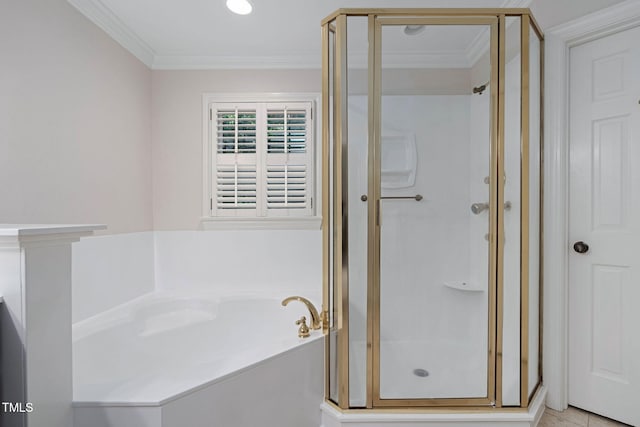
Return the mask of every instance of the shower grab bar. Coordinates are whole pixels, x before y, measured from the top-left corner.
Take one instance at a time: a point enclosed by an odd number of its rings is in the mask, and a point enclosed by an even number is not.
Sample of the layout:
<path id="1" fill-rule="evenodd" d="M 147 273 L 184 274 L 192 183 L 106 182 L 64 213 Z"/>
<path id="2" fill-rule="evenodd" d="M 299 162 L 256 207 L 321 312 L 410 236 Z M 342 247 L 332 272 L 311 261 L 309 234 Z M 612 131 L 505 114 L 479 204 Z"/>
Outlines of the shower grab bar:
<path id="1" fill-rule="evenodd" d="M 423 198 L 423 196 L 419 194 L 418 194 L 414 196 L 390 196 L 380 197 L 381 200 L 386 199 L 396 200 L 409 199 L 413 199 L 417 201 L 421 201 Z"/>

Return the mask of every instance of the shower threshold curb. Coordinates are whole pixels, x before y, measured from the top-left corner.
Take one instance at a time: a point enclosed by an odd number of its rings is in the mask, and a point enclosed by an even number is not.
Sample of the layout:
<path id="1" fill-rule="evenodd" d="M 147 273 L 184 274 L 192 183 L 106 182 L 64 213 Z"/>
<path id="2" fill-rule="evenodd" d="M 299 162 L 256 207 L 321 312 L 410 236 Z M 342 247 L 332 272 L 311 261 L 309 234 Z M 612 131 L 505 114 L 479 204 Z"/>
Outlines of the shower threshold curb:
<path id="1" fill-rule="evenodd" d="M 321 427 L 340 427 L 344 426 L 353 427 L 468 427 L 536 427 L 544 412 L 547 391 L 546 387 L 542 386 L 526 411 L 518 412 L 512 410 L 508 411 L 495 410 L 487 412 L 475 412 L 463 409 L 459 412 L 415 413 L 381 412 L 369 413 L 365 410 L 342 412 L 326 402 L 321 405 L 322 419 Z"/>

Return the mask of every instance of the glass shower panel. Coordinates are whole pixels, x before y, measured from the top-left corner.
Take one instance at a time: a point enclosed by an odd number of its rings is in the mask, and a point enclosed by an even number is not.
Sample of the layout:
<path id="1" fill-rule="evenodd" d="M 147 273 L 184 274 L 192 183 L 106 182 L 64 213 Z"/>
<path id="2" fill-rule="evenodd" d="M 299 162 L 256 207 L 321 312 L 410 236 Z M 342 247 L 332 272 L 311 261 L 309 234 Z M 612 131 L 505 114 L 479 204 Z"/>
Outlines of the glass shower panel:
<path id="1" fill-rule="evenodd" d="M 348 207 L 349 218 L 348 239 L 349 274 L 348 278 L 349 306 L 349 406 L 354 407 L 366 407 L 367 365 L 367 334 L 368 252 L 367 248 L 368 236 L 368 137 L 368 99 L 367 95 L 368 85 L 367 55 L 368 51 L 368 17 L 350 16 L 347 19 L 347 74 L 348 96 Z"/>
<path id="2" fill-rule="evenodd" d="M 328 218 L 329 238 L 331 242 L 328 246 L 328 267 L 327 278 L 329 282 L 328 287 L 328 322 L 329 330 L 326 342 L 328 358 L 328 388 L 327 392 L 330 399 L 337 403 L 339 399 L 338 374 L 338 349 L 337 306 L 334 276 L 334 248 L 335 242 L 333 238 L 334 234 L 334 197 L 329 197 L 329 205 L 326 211 Z M 328 102 L 329 113 L 328 117 L 327 138 L 329 154 L 327 159 L 328 176 L 328 188 L 333 190 L 334 182 L 334 167 L 333 162 L 334 158 L 335 122 L 334 109 L 335 93 L 335 39 L 334 22 L 326 25 L 327 33 L 328 62 L 327 66 Z"/>
<path id="3" fill-rule="evenodd" d="M 382 25 L 382 61 L 379 152 L 381 156 L 379 214 L 380 230 L 379 397 L 385 399 L 484 398 L 488 396 L 489 313 L 488 260 L 489 247 L 490 91 L 487 87 L 490 70 L 489 52 L 490 30 L 489 25 Z M 483 76 L 474 91 L 473 76 Z"/>
<path id="4" fill-rule="evenodd" d="M 520 229 L 521 152 L 521 26 L 519 17 L 506 17 L 506 45 L 504 95 L 505 102 L 504 139 L 504 211 L 499 211 L 499 215 L 503 215 L 504 225 L 503 302 L 503 336 L 502 367 L 503 379 L 502 384 L 503 398 L 502 402 L 504 406 L 520 406 L 520 315 L 521 257 Z"/>
<path id="5" fill-rule="evenodd" d="M 540 208 L 541 184 L 541 134 L 540 130 L 541 112 L 541 63 L 540 59 L 541 53 L 541 44 L 537 34 L 533 28 L 529 28 L 529 88 L 530 92 L 529 113 L 529 201 L 529 323 L 528 394 L 531 395 L 539 381 L 539 373 L 540 307 L 540 246 L 541 224 Z"/>

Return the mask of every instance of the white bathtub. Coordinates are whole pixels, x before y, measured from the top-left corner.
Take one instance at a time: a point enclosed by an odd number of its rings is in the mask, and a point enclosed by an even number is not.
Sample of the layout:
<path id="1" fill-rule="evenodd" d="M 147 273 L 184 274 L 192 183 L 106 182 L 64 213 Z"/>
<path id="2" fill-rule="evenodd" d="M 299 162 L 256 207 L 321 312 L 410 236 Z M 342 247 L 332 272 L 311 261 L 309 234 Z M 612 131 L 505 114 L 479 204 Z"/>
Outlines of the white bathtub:
<path id="1" fill-rule="evenodd" d="M 320 406 L 323 394 L 323 358 L 321 334 L 317 332 L 308 339 L 298 339 L 295 320 L 305 314 L 306 308 L 301 304 L 282 307 L 279 299 L 251 295 L 239 296 L 224 296 L 208 294 L 188 295 L 153 293 L 74 325 L 73 363 L 75 427 L 133 427 L 264 426 L 317 427 L 320 422 Z"/>

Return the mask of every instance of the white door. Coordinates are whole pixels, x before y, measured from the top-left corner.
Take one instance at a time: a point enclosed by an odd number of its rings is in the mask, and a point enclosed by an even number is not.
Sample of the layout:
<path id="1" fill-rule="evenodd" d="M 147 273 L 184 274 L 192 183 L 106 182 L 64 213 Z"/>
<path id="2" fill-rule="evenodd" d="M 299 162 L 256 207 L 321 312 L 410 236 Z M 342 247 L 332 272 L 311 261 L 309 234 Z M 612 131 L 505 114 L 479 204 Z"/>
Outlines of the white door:
<path id="1" fill-rule="evenodd" d="M 640 426 L 640 29 L 634 28 L 572 48 L 570 63 L 570 124 L 569 327 L 569 404 L 636 426 Z"/>

